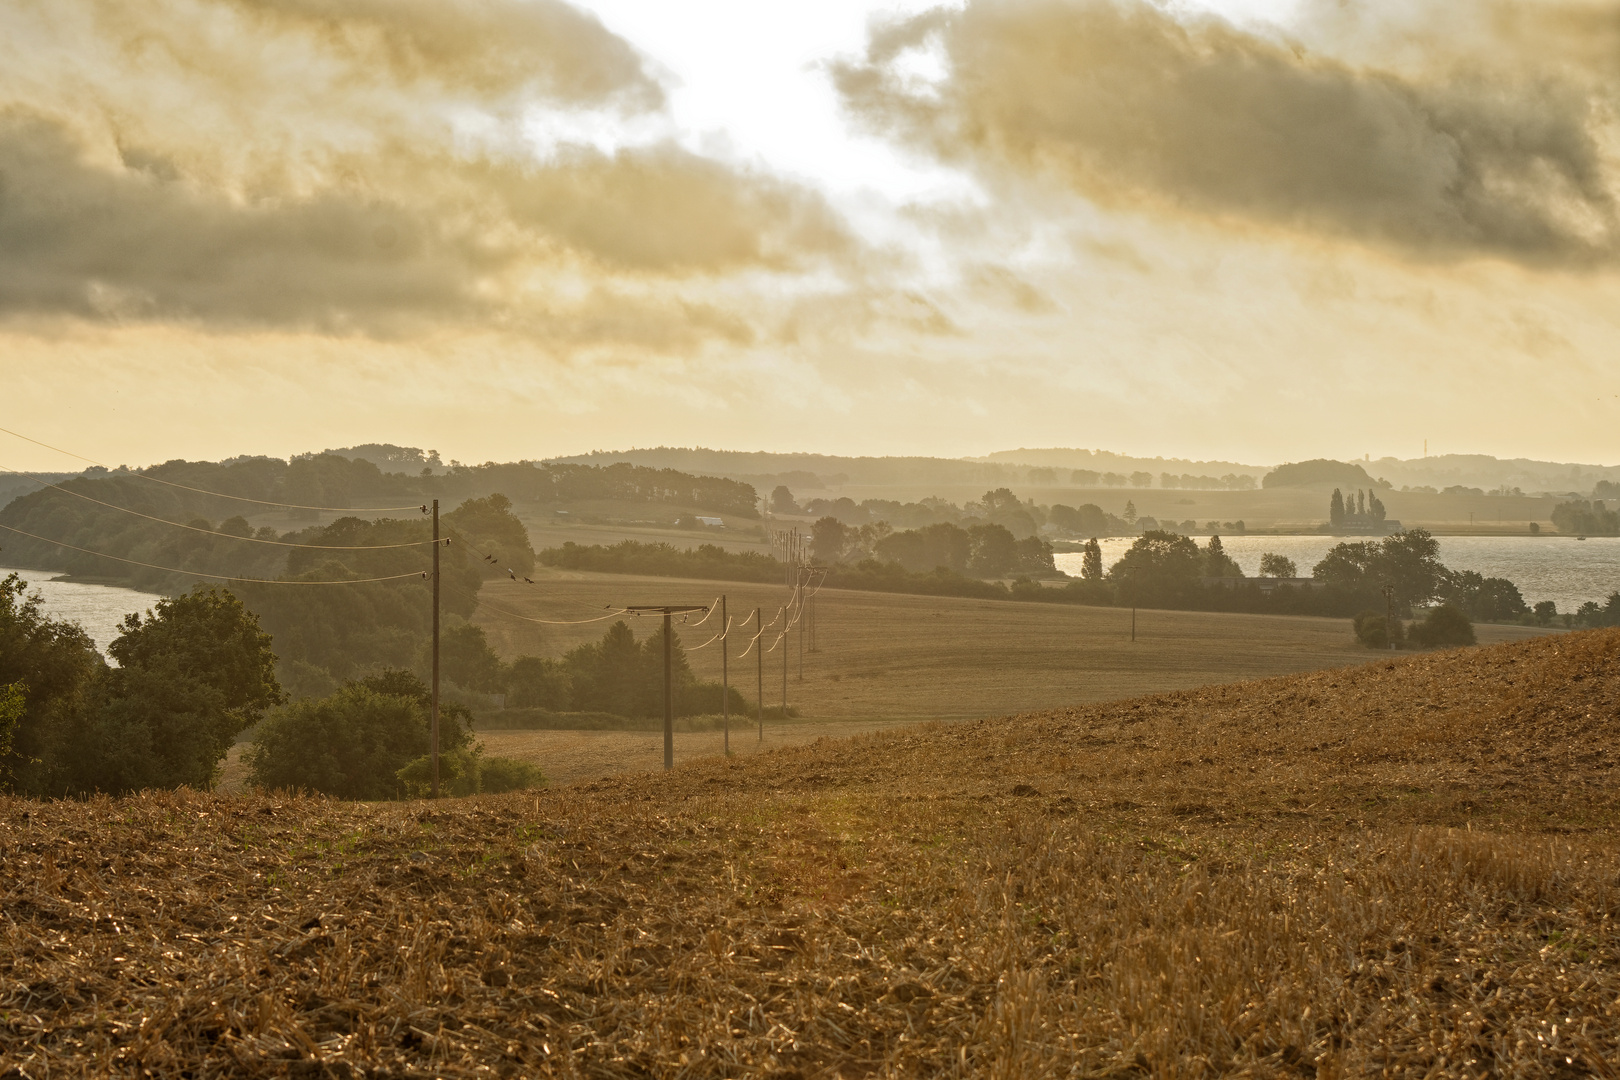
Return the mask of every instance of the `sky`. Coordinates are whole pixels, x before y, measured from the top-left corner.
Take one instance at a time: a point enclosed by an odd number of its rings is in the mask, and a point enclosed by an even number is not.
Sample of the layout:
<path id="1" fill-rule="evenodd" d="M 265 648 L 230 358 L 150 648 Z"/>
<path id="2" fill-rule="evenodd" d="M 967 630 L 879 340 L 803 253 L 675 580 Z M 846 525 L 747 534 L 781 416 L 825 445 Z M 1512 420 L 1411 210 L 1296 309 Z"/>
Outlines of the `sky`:
<path id="1" fill-rule="evenodd" d="M 652 445 L 955 456 L 1042 445 L 1245 462 L 1457 452 L 1616 464 L 1620 341 L 1619 3 L 1614 0 L 1187 0 L 963 0 L 935 3 L 564 0 L 0 0 L 0 425 L 110 465 L 398 442 L 473 463 Z M 57 470 L 71 460 L 0 434 L 0 467 Z"/>

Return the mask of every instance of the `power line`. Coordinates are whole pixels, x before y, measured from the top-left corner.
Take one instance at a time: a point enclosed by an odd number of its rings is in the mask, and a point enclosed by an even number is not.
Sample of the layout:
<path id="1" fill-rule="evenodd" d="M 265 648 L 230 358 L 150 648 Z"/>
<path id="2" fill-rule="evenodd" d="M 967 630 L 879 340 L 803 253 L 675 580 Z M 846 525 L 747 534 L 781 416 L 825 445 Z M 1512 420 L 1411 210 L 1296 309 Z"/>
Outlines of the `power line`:
<path id="1" fill-rule="evenodd" d="M 347 579 L 328 581 L 305 581 L 294 579 L 266 579 L 245 577 L 241 575 L 224 575 L 162 566 L 87 549 L 27 532 L 8 525 L 0 524 L 1 529 L 60 547 L 120 562 L 184 576 L 225 581 L 238 581 L 259 584 L 315 585 L 359 584 L 428 577 L 428 573 L 424 571 L 364 579 Z"/>
<path id="2" fill-rule="evenodd" d="M 589 619 L 570 621 L 559 621 L 538 619 L 521 615 L 490 602 L 480 596 L 479 603 L 487 606 L 508 616 L 523 621 L 545 625 L 565 626 L 580 625 L 602 621 L 627 613 L 627 609 L 614 610 L 608 614 Z"/>
<path id="3" fill-rule="evenodd" d="M 712 637 L 701 645 L 689 647 L 684 650 L 688 653 L 700 650 L 709 646 L 727 637 L 730 629 L 735 620 L 734 618 L 728 618 L 726 628 Z"/>
<path id="4" fill-rule="evenodd" d="M 172 482 L 137 471 L 131 470 L 127 475 L 181 490 L 234 501 L 281 508 L 337 512 L 360 510 L 367 512 L 386 512 L 424 509 L 421 504 L 395 507 L 330 507 L 283 503 L 270 500 L 257 499 L 209 491 Z M 111 468 L 101 462 L 48 444 L 0 426 L 0 431 L 31 443 L 103 468 Z"/>
<path id="5" fill-rule="evenodd" d="M 29 479 L 46 487 L 51 488 L 98 505 L 147 520 L 212 536 L 222 536 L 243 541 L 290 548 L 306 548 L 322 550 L 388 550 L 432 545 L 434 541 L 430 539 L 406 543 L 382 545 L 331 545 L 305 544 L 259 538 L 250 536 L 244 537 L 160 518 L 106 502 L 43 480 L 31 474 L 0 465 L 0 469 Z"/>

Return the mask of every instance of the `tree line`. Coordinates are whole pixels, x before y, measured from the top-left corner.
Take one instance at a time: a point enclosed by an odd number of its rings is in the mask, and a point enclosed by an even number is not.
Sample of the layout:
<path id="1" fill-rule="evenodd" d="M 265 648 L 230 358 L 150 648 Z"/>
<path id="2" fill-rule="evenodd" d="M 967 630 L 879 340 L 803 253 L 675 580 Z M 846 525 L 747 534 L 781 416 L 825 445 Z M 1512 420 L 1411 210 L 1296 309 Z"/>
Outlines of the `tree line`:
<path id="1" fill-rule="evenodd" d="M 428 782 L 430 692 L 415 673 L 385 667 L 347 681 L 324 696 L 291 701 L 277 678 L 272 637 L 239 598 L 219 586 L 199 586 L 186 594 L 160 599 L 150 613 L 127 615 L 107 652 L 117 665 L 107 663 L 78 625 L 48 617 L 17 573 L 0 580 L 0 789 L 30 796 L 59 797 L 177 787 L 212 788 L 232 745 L 248 731 L 255 736 L 246 756 L 251 781 L 264 787 L 310 790 L 347 798 L 390 798 L 422 793 Z M 485 755 L 472 737 L 468 710 L 447 702 L 441 710 L 442 772 L 451 794 L 511 790 L 542 783 L 538 770 L 521 762 Z"/>
<path id="2" fill-rule="evenodd" d="M 837 588 L 1039 602 L 1347 617 L 1392 605 L 1402 613 L 1439 600 L 1478 621 L 1550 620 L 1553 613 L 1545 603 L 1532 610 L 1511 580 L 1447 568 L 1438 558 L 1439 543 L 1424 529 L 1410 529 L 1381 539 L 1337 543 L 1311 571 L 1309 582 L 1276 584 L 1247 578 L 1214 534 L 1202 547 L 1187 535 L 1153 529 L 1138 537 L 1121 559 L 1105 571 L 1096 537 L 1083 547 L 1081 576 L 1073 579 L 1052 570 L 1051 553 L 1000 536 L 993 546 L 974 547 L 971 531 L 943 524 L 885 534 L 868 546 L 850 543 L 851 529 L 834 520 L 822 529 L 828 543 L 815 551 L 819 559 L 835 549 L 842 557 L 828 560 L 827 585 Z M 539 552 L 540 563 L 580 569 L 762 582 L 781 580 L 784 568 L 774 559 L 758 553 L 732 553 L 710 545 L 696 553 L 627 541 L 609 548 L 568 545 Z M 1620 592 L 1605 605 L 1587 604 L 1573 618 L 1585 625 L 1606 625 L 1611 612 L 1620 621 Z M 1294 579 L 1298 572 L 1291 560 L 1270 552 L 1262 558 L 1262 573 L 1271 578 Z M 1012 562 L 975 562 L 975 552 L 1000 552 Z"/>

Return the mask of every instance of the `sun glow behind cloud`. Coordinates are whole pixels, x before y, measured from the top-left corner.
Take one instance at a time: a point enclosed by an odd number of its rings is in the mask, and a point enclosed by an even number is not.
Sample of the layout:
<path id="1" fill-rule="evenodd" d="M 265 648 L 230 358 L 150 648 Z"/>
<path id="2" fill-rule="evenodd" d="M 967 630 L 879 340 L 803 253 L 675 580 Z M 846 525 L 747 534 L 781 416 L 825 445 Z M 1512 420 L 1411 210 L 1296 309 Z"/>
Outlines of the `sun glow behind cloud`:
<path id="1" fill-rule="evenodd" d="M 431 444 L 463 458 L 526 457 L 635 442 L 950 455 L 1039 442 L 1251 460 L 1415 449 L 1423 436 L 1487 451 L 1609 460 L 1615 405 L 1604 366 L 1617 334 L 1614 83 L 1601 59 L 1620 31 L 1614 3 L 1451 6 L 1249 2 L 1157 7 L 1134 0 L 986 0 L 950 5 L 590 2 L 584 10 L 553 0 L 69 0 L 0 12 L 0 363 L 40 433 L 118 461 L 297 449 L 370 440 Z"/>

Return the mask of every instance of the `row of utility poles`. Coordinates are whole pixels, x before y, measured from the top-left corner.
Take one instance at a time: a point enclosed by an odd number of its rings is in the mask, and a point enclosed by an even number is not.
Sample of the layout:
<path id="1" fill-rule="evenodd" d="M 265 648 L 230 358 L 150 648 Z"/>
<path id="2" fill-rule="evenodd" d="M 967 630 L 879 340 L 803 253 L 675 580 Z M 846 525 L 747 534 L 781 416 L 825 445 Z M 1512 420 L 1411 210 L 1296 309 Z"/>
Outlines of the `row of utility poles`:
<path id="1" fill-rule="evenodd" d="M 782 648 L 782 718 L 787 716 L 789 665 L 789 636 L 796 620 L 799 631 L 799 679 L 802 683 L 807 632 L 810 652 L 818 651 L 816 639 L 815 596 L 828 571 L 810 562 L 809 536 L 796 528 L 773 533 L 774 552 L 785 568 L 784 582 L 792 591 L 779 616 L 785 621 L 776 645 Z M 432 584 L 431 715 L 430 719 L 431 793 L 434 799 L 440 796 L 440 585 L 441 579 L 439 501 L 434 499 L 431 506 L 433 541 Z M 663 624 L 664 769 L 671 770 L 674 763 L 673 616 L 711 612 L 708 605 L 655 604 L 626 606 L 626 613 L 662 615 Z M 729 622 L 727 596 L 721 595 L 719 604 L 722 680 L 722 716 L 725 753 L 730 753 L 729 728 Z M 765 626 L 761 608 L 755 607 L 752 617 L 756 632 L 751 646 L 756 658 L 756 719 L 759 742 L 763 740 Z"/>

